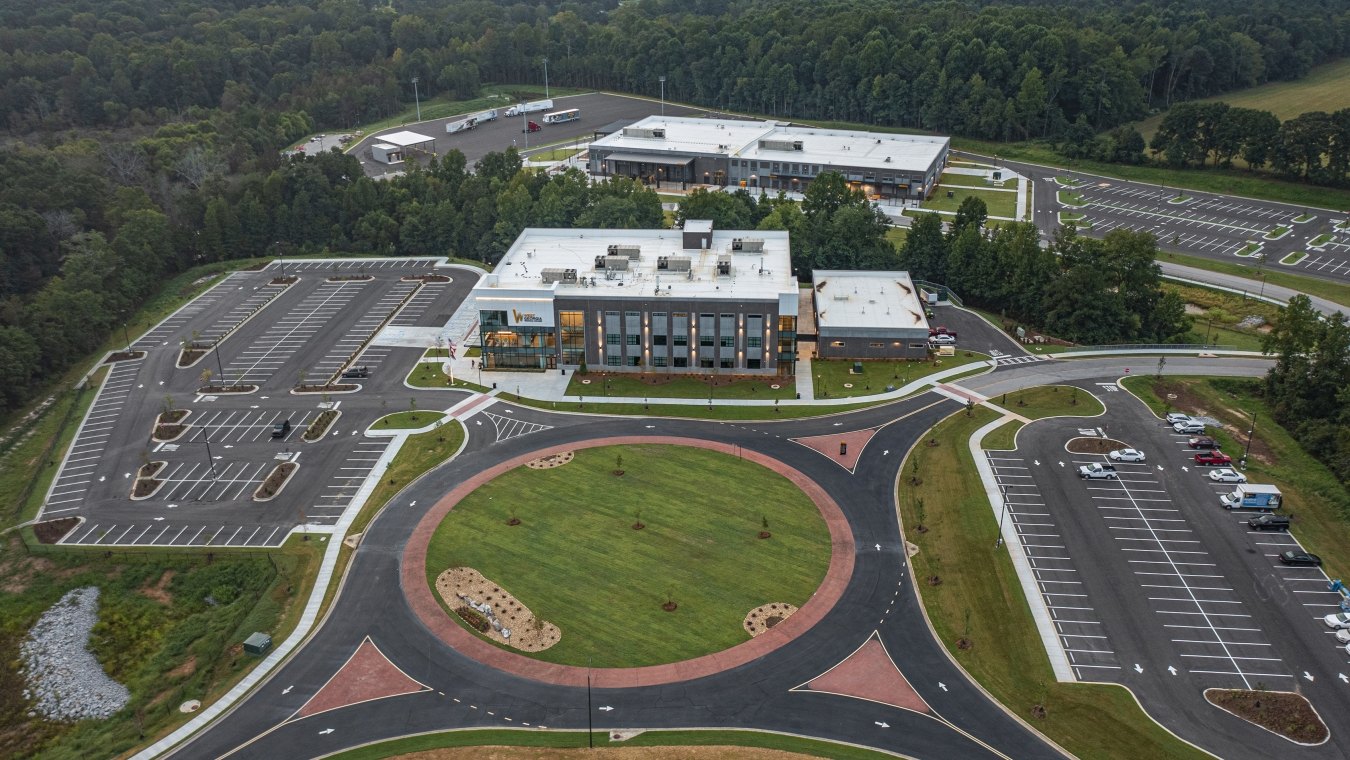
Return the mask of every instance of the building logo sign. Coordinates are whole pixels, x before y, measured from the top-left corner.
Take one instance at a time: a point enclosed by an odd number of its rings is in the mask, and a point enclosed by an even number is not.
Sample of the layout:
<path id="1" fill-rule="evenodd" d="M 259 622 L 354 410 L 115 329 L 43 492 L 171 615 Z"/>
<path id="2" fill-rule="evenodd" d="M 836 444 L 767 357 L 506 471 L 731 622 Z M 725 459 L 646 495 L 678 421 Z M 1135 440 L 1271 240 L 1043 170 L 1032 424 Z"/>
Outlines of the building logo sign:
<path id="1" fill-rule="evenodd" d="M 513 308 L 511 311 L 513 318 L 512 322 L 516 325 L 543 325 L 545 320 L 537 314 L 532 312 L 523 312 Z"/>

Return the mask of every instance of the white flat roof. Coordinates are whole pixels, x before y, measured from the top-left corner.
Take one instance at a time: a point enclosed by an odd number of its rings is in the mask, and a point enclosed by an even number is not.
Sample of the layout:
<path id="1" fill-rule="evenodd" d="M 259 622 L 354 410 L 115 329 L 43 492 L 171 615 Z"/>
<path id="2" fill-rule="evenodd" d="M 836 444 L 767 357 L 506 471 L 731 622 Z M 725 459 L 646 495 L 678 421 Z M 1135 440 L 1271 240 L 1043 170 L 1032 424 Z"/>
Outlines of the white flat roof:
<path id="1" fill-rule="evenodd" d="M 397 146 L 404 147 L 433 141 L 436 138 L 405 130 L 399 132 L 376 136 L 376 139 L 386 143 L 390 143 Z"/>
<path id="2" fill-rule="evenodd" d="M 925 173 L 950 143 L 949 137 L 814 128 L 778 122 L 667 116 L 650 116 L 630 126 L 643 129 L 664 128 L 666 137 L 662 138 L 626 136 L 621 130 L 595 141 L 593 147 L 643 154 L 681 153 L 834 166 L 849 166 Z M 802 142 L 802 151 L 760 147 L 763 140 Z"/>
<path id="3" fill-rule="evenodd" d="M 798 287 L 791 270 L 789 237 L 786 231 L 714 231 L 709 250 L 684 250 L 681 230 L 621 230 L 526 228 L 491 273 L 474 288 L 475 296 L 492 297 L 492 291 L 537 291 L 552 297 L 651 298 L 657 295 L 658 281 L 660 297 L 678 299 L 701 298 L 773 300 L 786 293 L 795 300 Z M 640 258 L 630 261 L 628 270 L 612 272 L 608 278 L 604 269 L 596 269 L 595 258 L 604 255 L 610 245 L 640 246 Z M 587 283 L 543 282 L 544 269 L 574 269 Z M 689 272 L 657 269 L 659 257 L 687 257 L 690 263 Z M 755 252 L 730 251 L 734 239 L 763 240 L 763 250 Z M 718 276 L 717 264 L 721 256 L 730 256 L 731 276 Z"/>
<path id="4" fill-rule="evenodd" d="M 814 270 L 812 276 L 818 329 L 876 328 L 899 329 L 927 329 L 927 323 L 917 289 L 906 271 L 870 271 Z"/>

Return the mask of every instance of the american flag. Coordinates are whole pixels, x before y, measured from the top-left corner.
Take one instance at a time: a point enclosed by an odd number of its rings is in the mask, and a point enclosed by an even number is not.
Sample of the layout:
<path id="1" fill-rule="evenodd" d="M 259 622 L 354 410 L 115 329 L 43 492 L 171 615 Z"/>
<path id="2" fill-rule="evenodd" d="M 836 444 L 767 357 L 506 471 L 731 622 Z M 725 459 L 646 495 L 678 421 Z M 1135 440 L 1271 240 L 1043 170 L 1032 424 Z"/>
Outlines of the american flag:
<path id="1" fill-rule="evenodd" d="M 457 347 L 452 339 L 447 341 L 448 350 L 449 358 L 453 359 L 456 358 L 456 351 Z"/>

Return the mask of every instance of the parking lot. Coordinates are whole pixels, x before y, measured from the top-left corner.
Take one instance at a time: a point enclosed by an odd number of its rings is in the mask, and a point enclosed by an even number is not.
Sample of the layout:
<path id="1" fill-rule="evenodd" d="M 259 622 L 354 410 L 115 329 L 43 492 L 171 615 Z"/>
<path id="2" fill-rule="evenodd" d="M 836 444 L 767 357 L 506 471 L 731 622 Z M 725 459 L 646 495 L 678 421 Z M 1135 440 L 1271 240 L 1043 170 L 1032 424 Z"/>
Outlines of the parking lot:
<path id="1" fill-rule="evenodd" d="M 447 322 L 479 275 L 466 269 L 439 268 L 449 281 L 422 281 L 436 263 L 429 259 L 376 259 L 360 261 L 290 261 L 284 273 L 299 279 L 288 285 L 272 282 L 282 271 L 279 261 L 258 272 L 233 273 L 136 341 L 146 357 L 113 364 L 48 493 L 41 518 L 76 517 L 81 521 L 62 543 L 105 546 L 274 546 L 283 542 L 296 525 L 333 525 L 390 454 L 389 439 L 361 435 L 374 420 L 387 413 L 390 398 L 406 409 L 408 392 L 401 382 L 424 348 L 398 345 L 367 345 L 383 327 L 439 329 Z M 353 360 L 373 369 L 352 391 L 330 394 L 292 394 L 299 382 L 322 383 Z M 187 410 L 184 433 L 167 441 L 150 440 L 156 418 L 166 407 Z M 277 495 L 261 502 L 253 496 L 274 468 L 287 461 L 300 467 Z M 197 393 L 205 369 L 217 375 L 223 365 L 225 381 L 259 385 L 250 393 Z M 217 342 L 216 350 L 186 369 L 175 366 L 184 339 Z M 157 489 L 141 501 L 129 498 L 138 469 L 146 465 L 156 467 Z M 320 441 L 302 441 L 305 427 L 326 409 L 340 412 Z M 451 405 L 461 396 L 447 390 L 444 405 Z M 285 421 L 290 427 L 273 433 Z"/>
<path id="2" fill-rule="evenodd" d="M 1266 744 L 1268 735 L 1192 717 L 1204 713 L 1202 691 L 1207 688 L 1299 690 L 1311 699 L 1335 733 L 1350 701 L 1350 657 L 1321 618 L 1339 609 L 1340 596 L 1319 568 L 1289 567 L 1278 561 L 1281 551 L 1298 548 L 1296 521 L 1292 533 L 1252 530 L 1246 521 L 1260 510 L 1223 508 L 1218 498 L 1235 487 L 1209 478 L 1216 467 L 1197 465 L 1189 435 L 1176 434 L 1129 393 L 1100 393 L 1102 384 L 1086 384 L 1108 407 L 1103 417 L 1052 419 L 1036 422 L 1019 433 L 1017 451 L 986 453 L 1021 544 L 1070 666 L 1078 680 L 1119 682 L 1130 687 L 1153 716 L 1178 733 L 1225 757 L 1224 747 L 1264 748 L 1268 756 L 1278 756 L 1279 744 Z M 1137 448 L 1146 454 L 1143 462 L 1113 462 L 1103 453 L 1080 453 L 1104 438 L 1103 448 Z M 1112 463 L 1116 478 L 1080 479 L 1078 466 Z"/>

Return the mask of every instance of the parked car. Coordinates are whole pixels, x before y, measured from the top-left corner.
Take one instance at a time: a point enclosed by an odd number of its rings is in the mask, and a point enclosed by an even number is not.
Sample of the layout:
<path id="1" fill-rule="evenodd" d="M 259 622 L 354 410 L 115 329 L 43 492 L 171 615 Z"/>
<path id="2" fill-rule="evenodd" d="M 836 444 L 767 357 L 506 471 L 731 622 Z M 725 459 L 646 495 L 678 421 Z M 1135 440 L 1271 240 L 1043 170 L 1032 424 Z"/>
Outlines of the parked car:
<path id="1" fill-rule="evenodd" d="M 1326 615 L 1323 619 L 1327 626 L 1334 629 L 1345 629 L 1350 628 L 1350 613 L 1341 612 Z"/>
<path id="2" fill-rule="evenodd" d="M 1350 630 L 1344 629 L 1337 630 L 1335 635 L 1338 641 L 1344 643 L 1350 643 Z"/>
<path id="3" fill-rule="evenodd" d="M 1203 434 L 1205 431 L 1205 424 L 1194 420 L 1188 420 L 1173 424 L 1173 429 L 1176 433 L 1189 435 L 1198 434 Z"/>
<path id="4" fill-rule="evenodd" d="M 1222 483 L 1247 483 L 1247 477 L 1230 468 L 1222 468 L 1210 472 L 1209 477 L 1211 480 Z"/>
<path id="5" fill-rule="evenodd" d="M 1118 474 L 1114 466 L 1100 463 L 1092 463 L 1094 464 L 1080 466 L 1078 470 L 1080 478 L 1085 479 L 1109 479 L 1113 480 L 1118 479 Z"/>
<path id="6" fill-rule="evenodd" d="M 1188 446 L 1193 449 L 1215 449 L 1220 448 L 1218 444 L 1213 438 L 1206 436 L 1195 436 L 1188 439 Z"/>
<path id="7" fill-rule="evenodd" d="M 1145 462 L 1145 455 L 1142 451 L 1131 448 L 1111 451 L 1108 455 L 1111 460 L 1121 462 Z"/>
<path id="8" fill-rule="evenodd" d="M 285 438 L 291 429 L 291 424 L 288 419 L 278 422 L 274 424 L 271 434 L 271 438 L 276 439 Z"/>
<path id="9" fill-rule="evenodd" d="M 957 340 L 953 335 L 939 334 L 930 337 L 929 342 L 934 345 L 956 345 Z"/>
<path id="10" fill-rule="evenodd" d="M 350 368 L 342 372 L 341 377 L 344 379 L 354 379 L 369 378 L 369 368 L 364 366 Z"/>
<path id="11" fill-rule="evenodd" d="M 1288 531 L 1290 524 L 1290 517 L 1285 515 L 1264 514 L 1247 519 L 1247 523 L 1250 529 L 1255 530 L 1273 530 Z"/>
<path id="12" fill-rule="evenodd" d="M 1305 551 L 1299 550 L 1290 550 L 1284 552 L 1279 555 L 1279 559 L 1282 564 L 1294 566 L 1321 567 L 1322 561 L 1320 557 Z M 1344 626 L 1332 626 L 1335 627 L 1346 627 Z"/>
<path id="13" fill-rule="evenodd" d="M 1226 466 L 1232 463 L 1231 457 L 1220 451 L 1216 450 L 1198 452 L 1194 456 L 1195 464 L 1201 466 Z"/>
<path id="14" fill-rule="evenodd" d="M 1186 414 L 1177 412 L 1167 413 L 1166 418 L 1167 425 L 1174 425 L 1180 422 L 1186 422 L 1191 420 L 1190 416 Z"/>
<path id="15" fill-rule="evenodd" d="M 958 335 L 944 326 L 940 326 L 936 327 L 929 327 L 929 337 L 939 335 L 949 335 L 954 338 Z"/>

